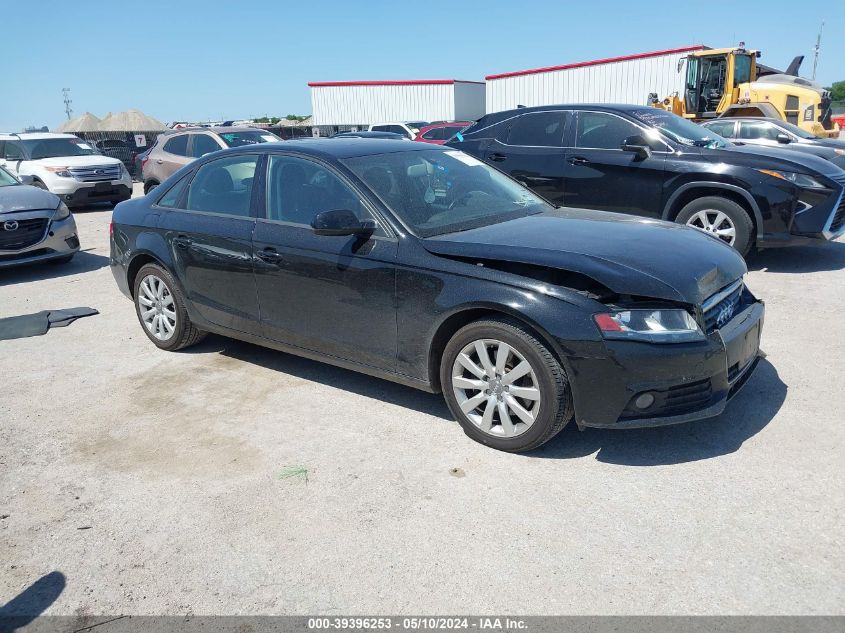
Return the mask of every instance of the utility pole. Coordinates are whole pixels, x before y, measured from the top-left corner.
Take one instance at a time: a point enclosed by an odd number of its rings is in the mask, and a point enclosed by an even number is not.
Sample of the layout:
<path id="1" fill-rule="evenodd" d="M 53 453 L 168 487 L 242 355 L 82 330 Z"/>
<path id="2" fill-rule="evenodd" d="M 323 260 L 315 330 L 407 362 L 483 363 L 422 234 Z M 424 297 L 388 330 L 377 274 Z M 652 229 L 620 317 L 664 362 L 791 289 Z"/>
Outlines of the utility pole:
<path id="1" fill-rule="evenodd" d="M 814 51 L 814 61 L 812 79 L 815 81 L 818 62 L 822 32 L 825 23 L 823 19 L 817 37 L 817 39 Z"/>
<path id="2" fill-rule="evenodd" d="M 73 101 L 69 98 L 70 88 L 63 88 L 62 90 L 64 103 L 65 107 L 65 112 L 69 121 L 71 119 L 71 115 L 73 111 L 70 106 Z"/>

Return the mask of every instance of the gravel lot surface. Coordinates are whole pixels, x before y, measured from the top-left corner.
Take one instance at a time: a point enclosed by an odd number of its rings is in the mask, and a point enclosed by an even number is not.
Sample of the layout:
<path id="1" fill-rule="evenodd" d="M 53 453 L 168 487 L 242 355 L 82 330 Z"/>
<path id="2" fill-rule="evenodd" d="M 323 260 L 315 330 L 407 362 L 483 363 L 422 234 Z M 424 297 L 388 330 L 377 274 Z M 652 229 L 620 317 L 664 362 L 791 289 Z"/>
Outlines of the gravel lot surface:
<path id="1" fill-rule="evenodd" d="M 621 431 L 567 429 L 544 448 L 529 455 L 508 455 L 466 439 L 438 396 L 216 336 L 185 353 L 158 352 L 142 333 L 131 303 L 118 292 L 108 267 L 109 206 L 76 213 L 84 250 L 71 264 L 0 271 L 0 317 L 87 305 L 101 312 L 43 336 L 0 342 L 0 607 L 48 573 L 58 597 L 31 601 L 49 614 L 346 614 L 350 613 L 675 614 L 845 614 L 845 559 L 843 523 L 845 444 L 845 346 L 839 324 L 845 311 L 845 242 L 764 252 L 750 261 L 749 287 L 768 303 L 763 345 L 768 357 L 722 417 L 670 428 Z"/>

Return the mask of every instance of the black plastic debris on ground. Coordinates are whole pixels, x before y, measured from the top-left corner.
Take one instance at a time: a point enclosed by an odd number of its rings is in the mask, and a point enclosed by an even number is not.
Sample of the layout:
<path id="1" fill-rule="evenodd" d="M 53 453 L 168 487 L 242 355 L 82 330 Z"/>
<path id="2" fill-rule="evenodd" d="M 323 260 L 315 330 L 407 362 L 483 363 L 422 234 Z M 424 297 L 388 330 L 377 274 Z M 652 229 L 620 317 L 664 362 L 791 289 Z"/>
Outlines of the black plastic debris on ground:
<path id="1" fill-rule="evenodd" d="M 6 340 L 44 335 L 51 328 L 67 326 L 78 318 L 99 314 L 98 310 L 88 307 L 78 307 L 69 309 L 47 310 L 32 314 L 0 318 L 0 340 Z"/>

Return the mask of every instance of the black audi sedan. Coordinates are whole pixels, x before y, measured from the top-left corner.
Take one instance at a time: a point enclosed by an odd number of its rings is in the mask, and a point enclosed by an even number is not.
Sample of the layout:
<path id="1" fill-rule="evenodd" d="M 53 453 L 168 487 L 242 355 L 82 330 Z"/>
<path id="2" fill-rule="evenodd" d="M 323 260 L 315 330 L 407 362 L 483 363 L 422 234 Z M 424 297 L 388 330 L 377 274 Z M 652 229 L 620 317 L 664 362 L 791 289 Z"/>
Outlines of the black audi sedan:
<path id="1" fill-rule="evenodd" d="M 746 267 L 740 255 L 721 240 L 685 226 L 625 215 L 555 207 L 510 178 L 466 153 L 444 147 L 372 139 L 324 139 L 236 148 L 209 154 L 177 172 L 149 195 L 117 205 L 111 228 L 111 269 L 121 291 L 133 300 L 142 330 L 162 350 L 179 350 L 213 332 L 323 361 L 432 392 L 441 392 L 468 436 L 503 451 L 524 451 L 542 445 L 573 419 L 580 426 L 619 428 L 671 424 L 718 415 L 757 365 L 764 307 L 742 283 Z"/>
<path id="2" fill-rule="evenodd" d="M 496 166 L 556 204 L 612 211 L 686 224 L 716 235 L 744 255 L 755 245 L 759 248 L 834 239 L 845 232 L 845 171 L 830 162 L 815 156 L 750 145 L 739 146 L 686 119 L 660 109 L 634 105 L 584 104 L 523 108 L 486 115 L 447 144 Z"/>

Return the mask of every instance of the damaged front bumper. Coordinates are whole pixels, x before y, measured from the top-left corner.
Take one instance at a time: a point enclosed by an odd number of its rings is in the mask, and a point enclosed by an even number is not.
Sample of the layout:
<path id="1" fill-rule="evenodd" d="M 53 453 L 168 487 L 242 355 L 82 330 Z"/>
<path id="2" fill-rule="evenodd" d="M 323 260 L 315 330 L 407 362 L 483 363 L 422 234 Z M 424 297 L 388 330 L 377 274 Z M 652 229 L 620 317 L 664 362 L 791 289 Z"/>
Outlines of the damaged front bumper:
<path id="1" fill-rule="evenodd" d="M 748 295 L 749 300 L 729 323 L 708 335 L 706 340 L 698 343 L 662 344 L 627 341 L 604 341 L 604 355 L 586 356 L 568 359 L 572 367 L 572 386 L 576 420 L 579 427 L 630 428 L 670 425 L 716 416 L 723 412 L 729 400 L 737 393 L 750 377 L 762 356 L 759 348 L 764 315 L 764 304 Z"/>

